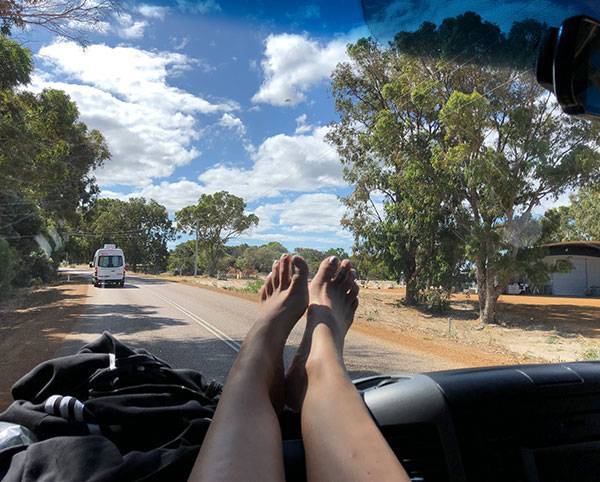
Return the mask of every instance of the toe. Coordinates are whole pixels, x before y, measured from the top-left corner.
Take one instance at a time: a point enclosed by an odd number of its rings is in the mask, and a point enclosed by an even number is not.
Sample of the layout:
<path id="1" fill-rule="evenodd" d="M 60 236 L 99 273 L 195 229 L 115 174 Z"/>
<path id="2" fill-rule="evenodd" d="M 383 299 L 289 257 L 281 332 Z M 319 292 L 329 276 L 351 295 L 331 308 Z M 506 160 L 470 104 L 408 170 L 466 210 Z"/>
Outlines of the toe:
<path id="1" fill-rule="evenodd" d="M 266 295 L 265 298 L 271 296 L 273 292 L 274 287 L 273 286 L 272 277 L 273 277 L 272 273 L 269 273 L 265 281 L 265 291 Z"/>
<path id="2" fill-rule="evenodd" d="M 293 269 L 293 273 L 291 282 L 292 286 L 301 283 L 307 283 L 308 279 L 308 267 L 305 261 L 302 257 L 298 256 L 293 256 L 290 263 Z"/>
<path id="3" fill-rule="evenodd" d="M 291 270 L 291 257 L 287 254 L 283 254 L 280 259 L 280 289 L 284 290 L 288 288 L 290 284 Z"/>
<path id="4" fill-rule="evenodd" d="M 340 263 L 340 268 L 336 275 L 334 279 L 334 284 L 341 284 L 342 286 L 347 282 L 348 276 L 352 268 L 351 262 L 347 259 L 345 259 Z"/>
<path id="5" fill-rule="evenodd" d="M 281 264 L 279 260 L 276 260 L 273 265 L 272 271 L 271 273 L 271 277 L 273 288 L 276 289 L 279 287 L 280 277 L 280 264 Z"/>
<path id="6" fill-rule="evenodd" d="M 265 301 L 267 297 L 266 282 L 265 283 L 260 289 L 259 296 L 261 301 Z"/>
<path id="7" fill-rule="evenodd" d="M 353 269 L 351 269 L 347 277 L 345 282 L 344 287 L 345 292 L 347 292 L 349 296 L 353 297 L 353 298 L 357 296 L 359 291 L 359 287 L 356 281 L 356 271 Z"/>
<path id="8" fill-rule="evenodd" d="M 339 263 L 339 259 L 335 256 L 330 256 L 322 261 L 317 272 L 314 277 L 314 281 L 322 283 L 331 281 L 336 272 L 338 268 Z"/>

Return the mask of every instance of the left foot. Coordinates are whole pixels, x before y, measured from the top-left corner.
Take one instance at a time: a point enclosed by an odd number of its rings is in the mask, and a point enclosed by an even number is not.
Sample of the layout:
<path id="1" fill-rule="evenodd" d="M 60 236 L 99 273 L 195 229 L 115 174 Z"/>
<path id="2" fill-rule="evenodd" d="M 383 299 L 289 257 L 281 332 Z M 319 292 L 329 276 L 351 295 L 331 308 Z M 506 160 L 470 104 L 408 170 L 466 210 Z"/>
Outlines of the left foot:
<path id="1" fill-rule="evenodd" d="M 260 292 L 261 306 L 261 313 L 254 327 L 265 327 L 273 338 L 282 348 L 291 330 L 304 313 L 308 305 L 308 268 L 305 261 L 301 257 L 284 254 L 273 266 L 272 272 L 268 275 Z"/>
<path id="2" fill-rule="evenodd" d="M 259 317 L 244 340 L 237 362 L 246 365 L 264 379 L 269 386 L 273 403 L 276 408 L 281 407 L 283 403 L 283 350 L 287 339 L 293 327 L 305 312 L 308 304 L 308 268 L 305 262 L 301 257 L 284 254 L 279 260 L 274 263 L 272 271 L 268 275 L 260 292 L 261 303 Z"/>

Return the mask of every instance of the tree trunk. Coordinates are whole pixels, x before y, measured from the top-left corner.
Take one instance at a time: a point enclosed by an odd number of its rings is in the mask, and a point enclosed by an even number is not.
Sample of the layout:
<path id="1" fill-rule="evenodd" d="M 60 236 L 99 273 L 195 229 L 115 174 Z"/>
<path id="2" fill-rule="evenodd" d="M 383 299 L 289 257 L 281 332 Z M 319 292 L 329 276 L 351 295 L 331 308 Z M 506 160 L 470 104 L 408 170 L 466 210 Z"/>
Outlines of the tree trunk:
<path id="1" fill-rule="evenodd" d="M 480 322 L 483 324 L 491 324 L 496 323 L 496 316 L 497 302 L 500 294 L 500 290 L 496 283 L 496 274 L 494 269 L 488 266 L 485 270 L 485 276 L 486 284 L 484 294 L 484 303 L 483 307 L 480 307 Z"/>
<path id="2" fill-rule="evenodd" d="M 413 276 L 409 276 L 411 277 L 406 277 L 406 285 L 405 304 L 408 306 L 413 306 L 417 305 L 417 298 L 418 290 L 416 285 L 416 281 Z"/>
<path id="3" fill-rule="evenodd" d="M 196 229 L 195 245 L 194 252 L 194 277 L 198 276 L 197 275 L 198 265 L 198 260 L 199 252 L 198 254 L 199 248 L 199 236 L 198 229 Z"/>
<path id="4" fill-rule="evenodd" d="M 417 271 L 415 250 L 414 247 L 409 247 L 404 256 L 404 275 L 406 287 L 405 304 L 408 306 L 413 306 L 417 305 L 417 297 L 418 293 L 416 273 Z"/>
<path id="5" fill-rule="evenodd" d="M 482 258 L 478 257 L 476 260 L 476 272 L 479 305 L 479 310 L 481 314 L 485 308 L 486 304 L 486 297 L 487 283 L 485 266 Z"/>
<path id="6" fill-rule="evenodd" d="M 496 323 L 496 315 L 497 301 L 499 297 L 499 294 L 493 282 L 488 281 L 487 285 L 486 294 L 486 300 L 484 310 L 480 312 L 480 318 L 482 323 L 487 324 L 492 324 Z"/>
<path id="7" fill-rule="evenodd" d="M 206 271 L 209 276 L 214 277 L 216 276 L 216 268 L 218 260 L 215 252 L 214 246 L 212 246 L 210 241 L 205 245 L 206 265 Z"/>

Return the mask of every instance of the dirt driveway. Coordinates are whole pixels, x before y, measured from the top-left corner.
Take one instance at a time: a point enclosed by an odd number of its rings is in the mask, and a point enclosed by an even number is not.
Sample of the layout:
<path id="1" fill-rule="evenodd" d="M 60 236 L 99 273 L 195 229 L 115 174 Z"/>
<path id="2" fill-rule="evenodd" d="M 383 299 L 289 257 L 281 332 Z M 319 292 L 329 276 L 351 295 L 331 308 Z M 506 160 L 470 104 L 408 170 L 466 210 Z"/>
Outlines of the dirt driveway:
<path id="1" fill-rule="evenodd" d="M 12 401 L 10 389 L 14 382 L 41 362 L 53 357 L 81 313 L 89 284 L 78 282 L 68 282 L 59 285 L 17 292 L 10 300 L 0 304 L 0 353 L 2 353 L 2 369 L 3 375 L 0 379 L 0 412 Z"/>

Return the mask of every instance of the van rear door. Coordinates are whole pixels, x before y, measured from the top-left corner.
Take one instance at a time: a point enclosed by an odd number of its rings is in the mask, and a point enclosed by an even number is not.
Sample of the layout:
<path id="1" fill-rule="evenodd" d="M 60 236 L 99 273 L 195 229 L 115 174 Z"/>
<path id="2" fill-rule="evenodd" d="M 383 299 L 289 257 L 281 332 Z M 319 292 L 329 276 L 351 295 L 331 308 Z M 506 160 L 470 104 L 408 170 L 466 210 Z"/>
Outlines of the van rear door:
<path id="1" fill-rule="evenodd" d="M 98 280 L 123 280 L 124 268 L 123 257 L 121 254 L 111 253 L 100 253 L 98 260 Z"/>

